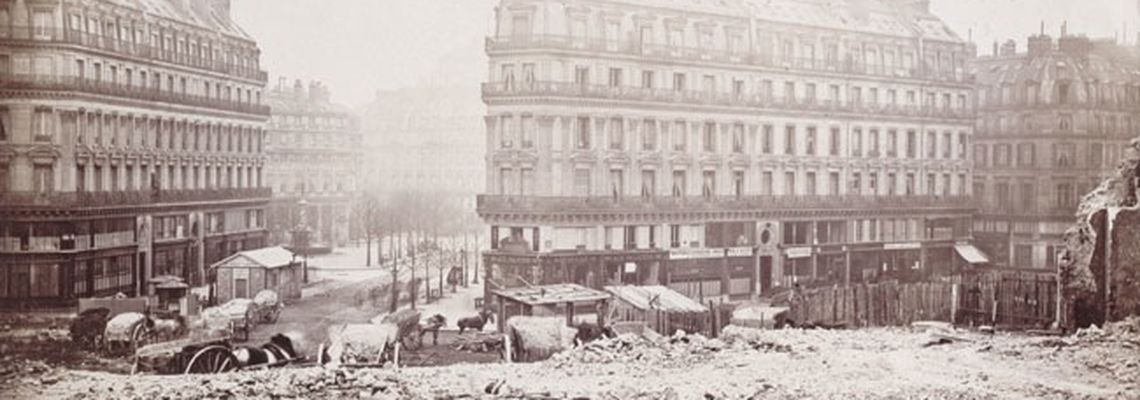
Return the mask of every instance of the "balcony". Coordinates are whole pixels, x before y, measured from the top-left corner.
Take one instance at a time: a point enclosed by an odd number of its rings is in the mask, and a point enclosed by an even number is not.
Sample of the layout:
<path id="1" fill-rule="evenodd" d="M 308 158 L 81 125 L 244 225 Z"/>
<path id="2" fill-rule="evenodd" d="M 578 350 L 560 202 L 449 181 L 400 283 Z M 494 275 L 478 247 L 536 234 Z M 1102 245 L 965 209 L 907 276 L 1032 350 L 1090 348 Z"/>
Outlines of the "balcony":
<path id="1" fill-rule="evenodd" d="M 161 102 L 266 116 L 270 114 L 270 106 L 238 102 L 202 96 L 165 91 L 147 87 L 68 76 L 20 74 L 0 76 L 0 90 L 32 90 L 74 92 L 122 97 L 151 102 Z"/>
<path id="2" fill-rule="evenodd" d="M 240 200 L 268 200 L 272 194 L 271 188 L 256 188 L 234 189 L 181 190 L 143 191 L 87 192 L 49 193 L 21 192 L 0 192 L 0 204 L 10 207 L 64 208 L 94 208 L 132 206 L 142 206 L 160 204 L 213 202 Z"/>
<path id="3" fill-rule="evenodd" d="M 747 49 L 731 50 L 716 48 L 675 46 L 666 44 L 631 41 L 618 41 L 594 38 L 586 38 L 558 35 L 524 35 L 515 36 L 489 37 L 485 39 L 485 48 L 488 53 L 537 49 L 600 52 L 672 60 L 699 61 L 749 65 L 774 68 L 888 77 L 918 79 L 955 83 L 973 84 L 974 76 L 950 71 L 929 71 L 919 68 L 907 68 L 810 58 L 778 59 L 769 54 L 754 52 Z"/>
<path id="4" fill-rule="evenodd" d="M 590 197 L 548 197 L 526 196 L 480 195 L 477 199 L 477 209 L 480 214 L 491 213 L 532 213 L 555 214 L 591 212 L 603 213 L 620 212 L 645 212 L 754 211 L 806 211 L 829 210 L 904 210 L 933 209 L 974 210 L 974 200 L 967 196 L 825 196 L 725 196 L 703 197 L 699 196 L 681 197 L 612 197 L 608 196 Z"/>
<path id="5" fill-rule="evenodd" d="M 30 41 L 38 43 L 53 43 L 77 45 L 122 55 L 160 61 L 187 67 L 203 69 L 236 77 L 263 82 L 268 81 L 268 73 L 255 67 L 243 66 L 228 62 L 161 49 L 157 47 L 106 36 L 92 34 L 76 30 L 53 29 L 25 26 L 4 27 L 8 32 L 0 32 L 0 39 L 23 41 Z"/>
<path id="6" fill-rule="evenodd" d="M 532 82 L 492 82 L 481 85 L 484 99 L 529 97 L 542 96 L 584 98 L 603 100 L 668 103 L 683 105 L 700 105 L 779 110 L 859 113 L 889 116 L 942 118 L 974 121 L 974 114 L 969 110 L 940 108 L 936 107 L 898 106 L 862 103 L 857 104 L 826 101 L 812 103 L 756 94 L 740 94 L 717 92 L 584 84 L 570 82 L 536 81 Z"/>

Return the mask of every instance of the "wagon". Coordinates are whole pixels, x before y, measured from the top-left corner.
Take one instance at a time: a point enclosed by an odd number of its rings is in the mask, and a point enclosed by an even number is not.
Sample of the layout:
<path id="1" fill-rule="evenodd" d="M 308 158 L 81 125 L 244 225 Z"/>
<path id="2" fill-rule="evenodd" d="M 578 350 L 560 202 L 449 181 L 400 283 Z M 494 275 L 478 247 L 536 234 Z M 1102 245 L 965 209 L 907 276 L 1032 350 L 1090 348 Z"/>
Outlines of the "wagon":
<path id="1" fill-rule="evenodd" d="M 388 362 L 398 363 L 398 355 L 401 348 L 418 349 L 421 344 L 419 340 L 421 312 L 414 310 L 406 309 L 401 311 L 376 318 L 369 324 L 346 324 L 329 327 L 328 340 L 320 345 L 318 351 L 318 363 L 354 367 L 381 367 Z"/>
<path id="2" fill-rule="evenodd" d="M 209 331 L 226 330 L 234 339 L 242 341 L 248 340 L 250 332 L 258 318 L 255 304 L 253 300 L 245 299 L 234 299 L 220 306 L 209 308 L 203 311 L 201 316 L 202 322 Z"/>
<path id="3" fill-rule="evenodd" d="M 136 351 L 132 374 L 143 372 L 151 372 L 161 374 L 206 374 L 223 373 L 241 370 L 278 367 L 305 360 L 304 358 L 291 351 L 286 353 L 281 347 L 277 347 L 281 356 L 271 362 L 263 358 L 260 364 L 249 364 L 249 357 L 244 360 L 237 355 L 244 351 L 257 351 L 257 348 L 239 348 L 233 346 L 228 336 L 216 336 L 207 335 L 191 337 L 145 346 Z M 261 347 L 263 349 L 276 346 L 271 342 Z"/>
<path id="4" fill-rule="evenodd" d="M 125 349 L 128 353 L 134 351 L 150 342 L 153 322 L 144 314 L 135 312 L 127 312 L 115 316 L 106 323 L 103 336 L 103 341 L 108 354 L 122 354 Z"/>
<path id="5" fill-rule="evenodd" d="M 143 372 L 153 372 L 161 374 L 181 374 L 220 373 L 236 370 L 238 366 L 238 360 L 231 350 L 228 337 L 191 337 L 140 347 L 136 352 L 132 374 Z"/>
<path id="6" fill-rule="evenodd" d="M 284 305 L 275 291 L 266 289 L 257 293 L 253 300 L 254 308 L 254 318 L 257 322 L 264 323 L 275 323 L 284 307 Z"/>

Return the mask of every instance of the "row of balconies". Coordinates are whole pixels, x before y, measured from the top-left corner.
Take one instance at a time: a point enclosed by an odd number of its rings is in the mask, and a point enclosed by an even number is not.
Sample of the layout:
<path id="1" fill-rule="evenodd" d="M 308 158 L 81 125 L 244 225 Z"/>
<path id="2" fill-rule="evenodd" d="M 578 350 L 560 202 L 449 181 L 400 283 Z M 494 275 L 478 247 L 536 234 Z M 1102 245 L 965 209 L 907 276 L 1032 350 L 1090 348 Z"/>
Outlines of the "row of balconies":
<path id="1" fill-rule="evenodd" d="M 270 115 L 270 107 L 268 106 L 176 92 L 112 82 L 68 76 L 29 74 L 0 76 L 0 90 L 34 90 L 74 92 L 121 97 L 150 102 L 161 102 L 229 111 L 266 116 Z"/>
<path id="2" fill-rule="evenodd" d="M 739 94 L 702 91 L 582 84 L 571 82 L 538 81 L 534 82 L 496 82 L 484 83 L 482 90 L 484 99 L 532 96 L 559 96 L 611 100 L 652 102 L 769 109 L 799 111 L 842 112 L 874 114 L 888 116 L 963 119 L 973 120 L 975 115 L 972 110 L 948 107 L 941 107 L 842 102 L 825 99 L 800 99 L 754 94 Z"/>
<path id="3" fill-rule="evenodd" d="M 11 26 L 7 32 L 0 31 L 0 38 L 8 38 L 8 40 L 28 40 L 36 42 L 48 42 L 78 45 L 94 49 L 106 51 L 121 55 L 165 62 L 182 66 L 207 70 L 247 79 L 263 82 L 268 81 L 268 73 L 253 66 L 243 66 L 232 62 L 163 49 L 151 45 L 141 44 L 106 36 L 92 34 L 81 31 L 27 26 Z"/>
<path id="4" fill-rule="evenodd" d="M 1134 112 L 1140 110 L 1140 100 L 1120 102 L 1114 101 L 1081 101 L 1083 102 L 1072 101 L 1064 103 L 1038 102 L 1028 103 L 1030 102 L 1006 103 L 989 102 L 978 104 L 979 113 L 1003 111 L 1019 111 L 1023 110 L 1044 111 L 1075 111 L 1082 110 L 1105 111 Z"/>
<path id="5" fill-rule="evenodd" d="M 930 80 L 959 83 L 973 83 L 973 76 L 960 72 L 931 70 L 927 68 L 893 66 L 811 58 L 780 59 L 770 54 L 764 54 L 743 49 L 735 51 L 731 50 L 677 46 L 662 44 L 575 37 L 560 35 L 526 35 L 486 38 L 485 47 L 488 52 L 535 49 L 550 49 L 598 52 L 637 56 L 668 60 L 681 60 L 753 65 L 753 66 L 810 71 Z"/>
<path id="6" fill-rule="evenodd" d="M 923 208 L 952 209 L 974 209 L 974 202 L 970 196 L 879 196 L 833 195 L 822 196 L 794 195 L 694 196 L 675 197 L 667 196 L 531 196 L 481 195 L 477 197 L 477 209 L 480 214 L 497 213 L 552 213 L 557 214 L 591 212 L 647 212 L 747 211 L 874 210 L 918 209 Z"/>
<path id="7" fill-rule="evenodd" d="M 226 189 L 134 191 L 86 192 L 0 192 L 0 204 L 7 206 L 20 206 L 66 208 L 90 207 L 143 206 L 152 204 L 210 202 L 240 200 L 266 200 L 272 196 L 271 188 L 228 188 Z"/>

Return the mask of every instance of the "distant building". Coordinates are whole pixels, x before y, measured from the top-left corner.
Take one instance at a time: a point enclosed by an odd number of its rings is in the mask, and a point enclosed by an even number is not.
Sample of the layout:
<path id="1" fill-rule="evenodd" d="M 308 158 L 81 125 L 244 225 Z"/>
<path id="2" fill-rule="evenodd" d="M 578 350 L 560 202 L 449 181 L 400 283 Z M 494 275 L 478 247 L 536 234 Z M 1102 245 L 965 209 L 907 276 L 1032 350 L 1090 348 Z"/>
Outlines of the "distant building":
<path id="1" fill-rule="evenodd" d="M 1063 232 L 1071 226 L 1080 198 L 1098 185 L 1101 178 L 1113 173 L 1130 139 L 1140 135 L 1140 48 L 1118 45 L 1108 41 L 1064 34 L 1057 40 L 1043 34 L 1029 37 L 1027 51 L 1018 52 L 1015 41 L 1008 41 L 999 48 L 995 43 L 993 55 L 979 58 L 971 67 L 976 73 L 978 89 L 977 136 L 973 147 L 975 174 L 973 189 L 981 211 L 974 223 L 974 232 L 979 244 L 997 265 L 1025 268 L 1055 268 Z"/>
<path id="2" fill-rule="evenodd" d="M 975 50 L 927 10 L 927 2 L 906 0 L 634 1 L 569 2 L 550 0 L 501 0 L 494 35 L 485 41 L 491 72 L 485 85 L 487 193 L 479 197 L 478 212 L 490 228 L 493 249 L 484 254 L 489 288 L 571 281 L 594 288 L 625 284 L 662 284 L 698 299 L 742 299 L 792 285 L 916 277 L 947 270 L 956 261 L 955 244 L 967 244 L 972 217 L 969 147 L 973 125 L 973 83 L 964 66 Z"/>
<path id="3" fill-rule="evenodd" d="M 264 247 L 266 240 L 264 211 L 271 193 L 263 184 L 264 163 L 263 140 L 269 108 L 261 103 L 267 74 L 260 69 L 258 44 L 230 20 L 230 0 L 175 1 L 171 0 L 0 1 L 0 307 L 24 304 L 69 304 L 82 297 L 148 293 L 150 278 L 167 275 L 181 277 L 194 286 L 209 281 L 205 267 L 241 250 Z"/>
<path id="4" fill-rule="evenodd" d="M 269 221 L 272 243 L 286 245 L 291 243 L 291 231 L 300 225 L 299 203 L 303 198 L 307 207 L 305 224 L 311 231 L 313 245 L 344 246 L 350 238 L 351 227 L 357 223 L 350 217 L 354 203 L 357 199 L 363 152 L 359 121 L 355 114 L 345 107 L 332 103 L 329 90 L 320 83 L 312 82 L 306 88 L 299 80 L 290 85 L 282 77 L 268 94 L 267 103 L 273 108 L 266 148 L 270 161 L 267 179 L 274 192 Z"/>
<path id="5" fill-rule="evenodd" d="M 401 191 L 419 191 L 441 194 L 462 204 L 463 209 L 474 209 L 474 196 L 482 192 L 485 179 L 483 156 L 486 141 L 483 126 L 484 106 L 477 101 L 479 91 L 458 86 L 420 86 L 412 88 L 377 92 L 375 100 L 361 111 L 365 135 L 367 181 L 363 183 L 367 189 L 382 193 L 393 193 Z"/>

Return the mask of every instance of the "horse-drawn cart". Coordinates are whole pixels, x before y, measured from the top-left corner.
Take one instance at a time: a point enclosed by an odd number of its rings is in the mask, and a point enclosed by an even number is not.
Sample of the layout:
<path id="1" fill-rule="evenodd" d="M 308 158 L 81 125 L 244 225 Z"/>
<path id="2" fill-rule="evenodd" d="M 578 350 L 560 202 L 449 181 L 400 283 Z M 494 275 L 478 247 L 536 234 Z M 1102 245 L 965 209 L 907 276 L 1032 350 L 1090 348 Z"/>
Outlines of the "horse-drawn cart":
<path id="1" fill-rule="evenodd" d="M 225 331 L 235 340 L 244 341 L 248 340 L 250 332 L 256 322 L 260 318 L 254 300 L 246 299 L 234 299 L 220 306 L 204 309 L 201 315 L 201 323 L 205 325 L 206 329 L 212 332 Z"/>
<path id="2" fill-rule="evenodd" d="M 102 339 L 106 351 L 110 354 L 116 354 L 131 353 L 150 342 L 154 322 L 144 314 L 135 312 L 127 312 L 115 316 L 106 322 Z"/>
<path id="3" fill-rule="evenodd" d="M 304 360 L 293 348 L 292 340 L 282 335 L 277 335 L 268 343 L 258 348 L 233 346 L 228 336 L 197 336 L 144 346 L 136 352 L 132 374 L 143 372 L 151 372 L 161 374 L 205 374 L 222 373 L 249 369 L 278 367 Z"/>

